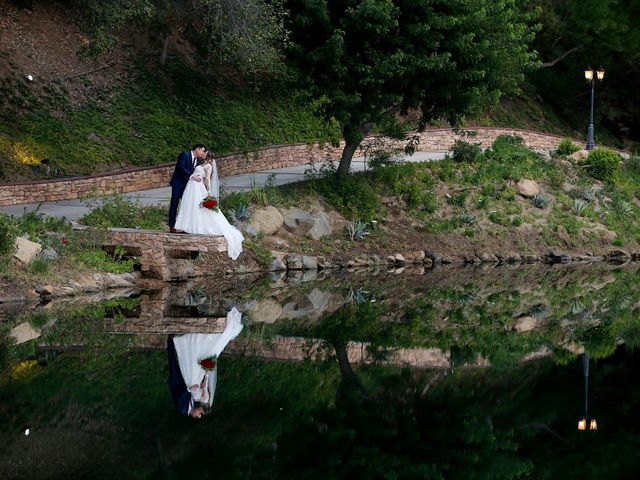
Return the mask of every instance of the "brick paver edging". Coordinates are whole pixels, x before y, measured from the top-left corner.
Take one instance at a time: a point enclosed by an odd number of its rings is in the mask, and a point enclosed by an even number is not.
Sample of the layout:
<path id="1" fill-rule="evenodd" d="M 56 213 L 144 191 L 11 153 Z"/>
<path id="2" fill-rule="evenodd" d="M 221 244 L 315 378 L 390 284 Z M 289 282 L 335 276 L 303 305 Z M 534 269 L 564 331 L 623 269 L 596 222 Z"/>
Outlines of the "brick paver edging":
<path id="1" fill-rule="evenodd" d="M 174 162 L 156 166 L 129 168 L 114 172 L 87 176 L 0 185 L 0 206 L 76 199 L 94 195 L 106 195 L 131 192 L 167 186 L 174 168 Z M 307 164 L 311 162 L 322 162 L 326 157 L 339 158 L 344 142 L 337 147 L 325 143 L 281 145 L 274 145 L 247 153 L 232 153 L 218 157 L 217 162 L 220 176 L 225 176 Z M 487 127 L 468 128 L 477 134 L 470 141 L 481 143 L 483 147 L 489 146 L 500 134 L 520 135 L 529 147 L 536 149 L 555 149 L 562 136 L 518 129 Z M 448 151 L 456 139 L 464 138 L 447 128 L 425 130 L 421 135 L 417 151 Z"/>

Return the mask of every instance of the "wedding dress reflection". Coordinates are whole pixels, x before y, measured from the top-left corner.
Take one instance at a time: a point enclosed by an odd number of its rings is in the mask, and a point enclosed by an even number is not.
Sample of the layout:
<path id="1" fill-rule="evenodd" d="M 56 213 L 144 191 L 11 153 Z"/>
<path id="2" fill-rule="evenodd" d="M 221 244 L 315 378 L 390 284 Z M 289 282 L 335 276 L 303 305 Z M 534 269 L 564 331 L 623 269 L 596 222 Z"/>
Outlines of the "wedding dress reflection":
<path id="1" fill-rule="evenodd" d="M 234 307 L 226 314 L 226 326 L 223 332 L 214 334 L 202 333 L 191 333 L 179 335 L 169 335 L 167 346 L 170 376 L 168 382 L 176 409 L 179 413 L 198 418 L 209 412 L 212 407 L 217 383 L 218 357 L 226 346 L 230 342 L 238 336 L 243 328 L 241 321 L 242 314 Z"/>

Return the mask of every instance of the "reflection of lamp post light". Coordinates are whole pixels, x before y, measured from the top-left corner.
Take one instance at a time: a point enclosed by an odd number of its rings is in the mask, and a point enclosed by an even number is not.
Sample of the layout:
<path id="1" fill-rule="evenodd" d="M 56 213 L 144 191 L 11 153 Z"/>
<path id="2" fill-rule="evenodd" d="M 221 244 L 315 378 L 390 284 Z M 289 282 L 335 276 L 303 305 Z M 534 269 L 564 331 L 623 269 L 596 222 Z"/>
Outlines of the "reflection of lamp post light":
<path id="1" fill-rule="evenodd" d="M 595 80 L 602 81 L 604 78 L 605 72 L 602 66 L 598 68 L 595 72 L 590 66 L 584 72 L 585 78 L 591 85 L 591 92 L 590 115 L 590 120 L 588 128 L 588 134 L 587 139 L 586 150 L 591 150 L 595 147 L 594 138 L 594 106 L 595 84 Z M 594 79 L 594 72 L 596 77 Z"/>
<path id="2" fill-rule="evenodd" d="M 590 430 L 597 430 L 598 428 L 596 419 L 592 417 L 589 421 L 588 408 L 588 389 L 589 367 L 589 356 L 586 351 L 583 355 L 583 372 L 585 383 L 585 413 L 583 418 L 578 421 L 578 430 L 582 431 L 587 430 L 587 424 L 589 429 Z"/>

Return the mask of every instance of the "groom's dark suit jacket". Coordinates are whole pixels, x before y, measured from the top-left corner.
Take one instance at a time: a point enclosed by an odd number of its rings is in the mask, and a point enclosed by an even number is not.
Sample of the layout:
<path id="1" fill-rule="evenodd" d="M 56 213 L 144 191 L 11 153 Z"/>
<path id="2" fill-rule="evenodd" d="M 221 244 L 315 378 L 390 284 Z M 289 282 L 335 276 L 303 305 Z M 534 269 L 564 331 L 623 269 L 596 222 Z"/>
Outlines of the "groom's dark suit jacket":
<path id="1" fill-rule="evenodd" d="M 189 411 L 189 406 L 191 395 L 186 386 L 179 367 L 173 338 L 170 336 L 167 341 L 167 349 L 169 368 L 169 376 L 168 383 L 176 410 L 180 413 L 187 415 Z"/>
<path id="2" fill-rule="evenodd" d="M 180 153 L 174 172 L 170 181 L 170 185 L 175 188 L 178 188 L 184 190 L 194 170 L 191 151 L 185 151 Z"/>

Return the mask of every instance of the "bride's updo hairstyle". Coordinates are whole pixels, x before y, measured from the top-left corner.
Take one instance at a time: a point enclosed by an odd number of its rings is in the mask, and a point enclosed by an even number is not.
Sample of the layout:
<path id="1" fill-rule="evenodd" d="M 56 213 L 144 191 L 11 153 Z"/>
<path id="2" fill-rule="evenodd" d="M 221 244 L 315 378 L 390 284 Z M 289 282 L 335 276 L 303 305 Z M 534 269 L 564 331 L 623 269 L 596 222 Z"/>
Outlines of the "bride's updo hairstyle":
<path id="1" fill-rule="evenodd" d="M 213 152 L 209 150 L 207 150 L 205 154 L 205 157 L 199 160 L 198 164 L 201 165 L 208 164 L 212 162 L 215 157 Z"/>

